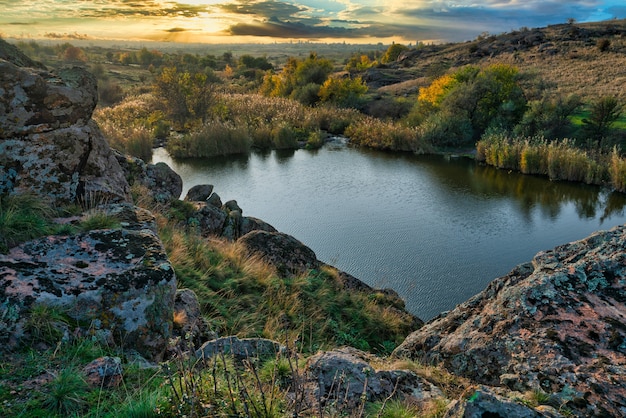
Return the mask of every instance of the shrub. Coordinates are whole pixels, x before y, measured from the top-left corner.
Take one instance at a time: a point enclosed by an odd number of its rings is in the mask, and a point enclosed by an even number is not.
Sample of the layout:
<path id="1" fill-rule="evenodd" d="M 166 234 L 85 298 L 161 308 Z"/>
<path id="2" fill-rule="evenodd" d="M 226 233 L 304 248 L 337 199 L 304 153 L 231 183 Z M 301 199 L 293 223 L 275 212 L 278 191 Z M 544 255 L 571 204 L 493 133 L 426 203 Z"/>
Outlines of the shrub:
<path id="1" fill-rule="evenodd" d="M 384 150 L 424 152 L 430 149 L 430 146 L 423 141 L 419 136 L 417 129 L 403 126 L 396 124 L 369 117 L 365 117 L 355 121 L 346 128 L 345 134 L 353 144 Z"/>
<path id="2" fill-rule="evenodd" d="M 431 115 L 419 126 L 419 130 L 422 140 L 436 147 L 454 147 L 469 143 L 473 136 L 473 129 L 470 121 L 464 114 L 450 114 L 447 112 L 439 112 Z"/>
<path id="3" fill-rule="evenodd" d="M 168 152 L 173 156 L 177 158 L 200 158 L 249 152 L 252 142 L 245 126 L 236 126 L 232 123 L 213 120 L 204 124 L 199 128 L 192 131 L 188 134 L 170 138 L 166 145 Z"/>
<path id="4" fill-rule="evenodd" d="M 341 78 L 331 77 L 326 80 L 319 90 L 318 94 L 322 102 L 329 102 L 342 107 L 358 108 L 361 104 L 362 96 L 368 91 L 368 87 L 364 82 L 361 77 L 351 78 Z"/>
<path id="5" fill-rule="evenodd" d="M 44 405 L 51 411 L 66 416 L 71 416 L 80 413 L 86 405 L 85 398 L 88 388 L 87 384 L 79 373 L 69 368 L 59 372 L 53 381 L 48 384 L 47 390 L 44 395 Z"/>
<path id="6" fill-rule="evenodd" d="M 609 48 L 611 46 L 611 42 L 610 39 L 606 38 L 602 38 L 597 41 L 597 47 L 600 52 L 606 52 Z"/>
<path id="7" fill-rule="evenodd" d="M 610 173 L 611 184 L 614 189 L 621 192 L 626 192 L 626 159 L 620 156 L 615 146 L 611 154 L 610 165 L 609 169 Z"/>
<path id="8" fill-rule="evenodd" d="M 287 123 L 283 123 L 272 130 L 272 141 L 274 149 L 293 149 L 298 147 L 297 135 L 296 131 L 292 126 Z"/>

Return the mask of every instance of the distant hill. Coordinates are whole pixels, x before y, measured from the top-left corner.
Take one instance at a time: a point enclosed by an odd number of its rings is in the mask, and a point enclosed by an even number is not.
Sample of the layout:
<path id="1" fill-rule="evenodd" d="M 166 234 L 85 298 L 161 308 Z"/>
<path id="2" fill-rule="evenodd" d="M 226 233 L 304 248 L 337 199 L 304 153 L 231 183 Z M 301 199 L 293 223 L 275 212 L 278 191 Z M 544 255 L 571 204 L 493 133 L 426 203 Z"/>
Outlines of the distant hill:
<path id="1" fill-rule="evenodd" d="M 474 41 L 436 45 L 420 45 L 401 54 L 396 62 L 381 68 L 370 69 L 364 76 L 369 86 L 379 91 L 397 95 L 411 94 L 417 91 L 418 87 L 428 85 L 433 78 L 443 74 L 451 69 L 471 64 L 480 66 L 497 62 L 508 63 L 516 66 L 524 73 L 538 76 L 529 81 L 536 92 L 547 91 L 562 95 L 576 93 L 585 101 L 608 95 L 618 97 L 623 100 L 626 96 L 626 20 L 612 20 L 603 22 L 562 24 L 539 28 L 526 28 L 499 35 L 481 35 Z"/>

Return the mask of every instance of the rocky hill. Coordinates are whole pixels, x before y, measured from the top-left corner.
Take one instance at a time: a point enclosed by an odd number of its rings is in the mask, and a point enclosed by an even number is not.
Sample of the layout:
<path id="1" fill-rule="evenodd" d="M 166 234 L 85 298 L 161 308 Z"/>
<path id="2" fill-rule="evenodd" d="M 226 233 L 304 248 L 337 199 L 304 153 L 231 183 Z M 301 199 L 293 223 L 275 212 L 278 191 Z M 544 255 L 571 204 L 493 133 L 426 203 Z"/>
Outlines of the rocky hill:
<path id="1" fill-rule="evenodd" d="M 421 45 L 400 55 L 397 61 L 386 68 L 371 69 L 364 77 L 371 88 L 378 88 L 380 92 L 398 95 L 417 92 L 417 88 L 428 85 L 432 78 L 444 74 L 448 69 L 470 64 L 475 65 L 503 62 L 518 66 L 523 73 L 537 76 L 542 80 L 543 86 L 535 86 L 540 90 L 553 90 L 560 95 L 577 94 L 585 100 L 591 100 L 603 96 L 613 96 L 624 99 L 626 95 L 623 85 L 626 80 L 626 69 L 623 64 L 626 54 L 626 20 L 612 20 L 603 22 L 562 24 L 539 28 L 526 28 L 499 35 L 484 34 L 472 41 L 438 45 Z"/>

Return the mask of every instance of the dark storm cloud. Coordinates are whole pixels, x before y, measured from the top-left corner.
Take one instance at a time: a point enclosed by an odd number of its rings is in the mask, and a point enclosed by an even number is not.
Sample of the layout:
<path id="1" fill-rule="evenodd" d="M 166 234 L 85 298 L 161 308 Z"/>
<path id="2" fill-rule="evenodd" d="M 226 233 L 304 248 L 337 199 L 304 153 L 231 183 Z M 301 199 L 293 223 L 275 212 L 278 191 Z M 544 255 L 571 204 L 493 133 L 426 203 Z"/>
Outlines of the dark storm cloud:
<path id="1" fill-rule="evenodd" d="M 290 20 L 296 14 L 306 10 L 305 8 L 291 4 L 278 1 L 268 0 L 259 1 L 249 0 L 243 0 L 238 2 L 219 5 L 217 6 L 224 11 L 235 14 L 254 15 L 260 18 L 270 18 L 274 17 L 283 20 Z"/>
<path id="2" fill-rule="evenodd" d="M 252 23 L 242 23 L 231 26 L 227 31 L 228 35 L 286 38 L 318 39 L 327 38 L 348 39 L 401 37 L 409 39 L 434 39 L 443 37 L 445 33 L 450 33 L 450 28 L 446 31 L 435 28 L 415 25 L 385 24 L 372 22 L 366 23 L 361 22 L 359 27 L 333 26 L 319 26 L 307 25 L 301 22 L 285 22 L 274 18 L 266 21 L 257 20 Z M 334 20 L 333 23 L 347 24 L 351 22 Z"/>
<path id="3" fill-rule="evenodd" d="M 166 29 L 164 30 L 165 32 L 174 33 L 186 32 L 188 30 L 183 28 L 177 27 L 173 27 L 175 28 Z"/>
<path id="4" fill-rule="evenodd" d="M 274 18 L 266 21 L 255 21 L 252 23 L 241 23 L 231 26 L 227 31 L 230 35 L 271 37 L 282 38 L 307 38 L 305 39 L 334 37 L 343 38 L 353 38 L 358 37 L 354 29 L 339 27 L 317 26 L 307 25 L 301 22 L 284 22 Z"/>

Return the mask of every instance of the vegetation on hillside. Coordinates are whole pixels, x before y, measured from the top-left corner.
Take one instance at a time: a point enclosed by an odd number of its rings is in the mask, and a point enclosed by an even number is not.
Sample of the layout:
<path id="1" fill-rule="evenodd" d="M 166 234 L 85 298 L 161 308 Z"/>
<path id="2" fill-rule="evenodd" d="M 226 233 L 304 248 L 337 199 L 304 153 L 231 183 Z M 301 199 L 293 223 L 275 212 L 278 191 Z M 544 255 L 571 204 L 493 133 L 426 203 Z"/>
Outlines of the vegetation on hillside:
<path id="1" fill-rule="evenodd" d="M 201 237 L 193 223 L 187 221 L 188 203 L 177 201 L 165 206 L 152 201 L 147 190 L 135 185 L 133 192 L 137 204 L 147 207 L 157 216 L 159 233 L 175 271 L 180 288 L 190 288 L 197 294 L 204 317 L 212 330 L 223 336 L 263 337 L 282 342 L 294 352 L 293 357 L 251 359 L 244 370 L 222 356 L 220 363 L 208 367 L 176 357 L 156 369 L 145 369 L 134 363 L 131 354 L 89 338 L 64 337 L 57 324 L 72 326 L 72 319 L 60 309 L 34 306 L 28 326 L 33 339 L 27 347 L 3 357 L 0 363 L 0 405 L 7 416 L 35 417 L 40 416 L 220 416 L 224 415 L 278 417 L 303 406 L 289 396 L 304 372 L 300 358 L 321 350 L 347 345 L 382 354 L 389 354 L 415 327 L 415 319 L 403 311 L 402 303 L 382 292 L 363 293 L 344 288 L 335 269 L 327 266 L 292 278 L 278 276 L 273 268 L 258 257 L 249 255 L 239 243 Z M 34 197 L 20 195 L 2 197 L 0 208 L 0 226 L 5 250 L 27 240 L 52 233 L 73 234 L 92 229 L 119 228 L 121 223 L 91 205 L 50 208 Z M 81 368 L 88 362 L 104 355 L 122 358 L 124 365 L 123 384 L 114 388 L 88 386 Z M 69 224 L 56 224 L 55 216 L 83 213 L 79 221 Z M 187 340 L 175 342 L 172 347 L 199 348 L 193 346 L 194 337 L 189 335 Z M 12 315 L 5 305 L 0 305 L 0 325 Z M 175 327 L 185 325 L 185 317 L 174 316 Z M 257 408 L 257 413 L 245 412 Z"/>

